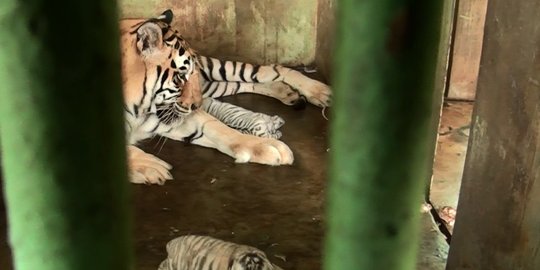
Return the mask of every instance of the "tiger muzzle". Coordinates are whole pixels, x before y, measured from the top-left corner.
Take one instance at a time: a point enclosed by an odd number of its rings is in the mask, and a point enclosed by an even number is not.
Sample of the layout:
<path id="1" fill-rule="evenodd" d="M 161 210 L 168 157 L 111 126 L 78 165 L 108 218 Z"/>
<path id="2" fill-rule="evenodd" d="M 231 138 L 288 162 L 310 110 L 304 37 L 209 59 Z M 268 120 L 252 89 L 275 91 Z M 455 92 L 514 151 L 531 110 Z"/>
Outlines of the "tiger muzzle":
<path id="1" fill-rule="evenodd" d="M 197 109 L 202 105 L 202 95 L 201 88 L 199 80 L 199 73 L 196 69 L 192 75 L 191 75 L 189 79 L 184 85 L 182 89 L 182 93 L 178 99 L 179 111 L 184 114 L 188 114 Z"/>

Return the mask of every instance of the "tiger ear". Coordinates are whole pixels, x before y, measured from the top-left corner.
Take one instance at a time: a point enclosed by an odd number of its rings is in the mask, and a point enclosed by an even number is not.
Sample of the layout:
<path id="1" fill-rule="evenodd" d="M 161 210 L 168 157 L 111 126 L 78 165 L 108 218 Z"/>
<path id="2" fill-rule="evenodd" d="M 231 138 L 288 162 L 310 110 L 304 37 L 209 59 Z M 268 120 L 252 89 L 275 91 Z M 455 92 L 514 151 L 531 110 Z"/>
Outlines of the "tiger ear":
<path id="1" fill-rule="evenodd" d="M 171 24 L 174 16 L 173 13 L 171 9 L 167 9 L 169 10 L 165 10 L 161 15 L 157 17 L 157 19 L 167 24 Z"/>
<path id="2" fill-rule="evenodd" d="M 140 53 L 144 55 L 149 56 L 157 50 L 161 49 L 163 45 L 163 38 L 162 29 L 156 24 L 151 22 L 147 22 L 139 27 L 137 30 L 137 47 Z"/>

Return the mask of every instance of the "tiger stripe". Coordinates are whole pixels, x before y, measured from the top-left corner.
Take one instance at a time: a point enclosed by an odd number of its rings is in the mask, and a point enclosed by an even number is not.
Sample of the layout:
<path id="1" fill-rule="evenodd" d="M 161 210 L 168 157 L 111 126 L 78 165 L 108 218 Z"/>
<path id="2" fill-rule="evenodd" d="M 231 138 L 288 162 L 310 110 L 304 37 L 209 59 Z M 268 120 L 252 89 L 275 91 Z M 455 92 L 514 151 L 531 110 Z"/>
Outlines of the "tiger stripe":
<path id="1" fill-rule="evenodd" d="M 198 236 L 192 235 L 190 236 L 182 236 L 169 241 L 166 246 L 168 257 L 159 265 L 158 270 L 283 270 L 278 266 L 271 263 L 264 252 L 254 247 L 227 242 L 207 236 Z"/>
<path id="2" fill-rule="evenodd" d="M 286 122 L 278 116 L 270 116 L 262 113 L 258 113 L 227 103 L 221 102 L 212 98 L 205 98 L 201 108 L 228 126 L 237 130 L 245 134 L 250 134 L 258 137 L 279 139 L 283 134 L 278 129 Z"/>

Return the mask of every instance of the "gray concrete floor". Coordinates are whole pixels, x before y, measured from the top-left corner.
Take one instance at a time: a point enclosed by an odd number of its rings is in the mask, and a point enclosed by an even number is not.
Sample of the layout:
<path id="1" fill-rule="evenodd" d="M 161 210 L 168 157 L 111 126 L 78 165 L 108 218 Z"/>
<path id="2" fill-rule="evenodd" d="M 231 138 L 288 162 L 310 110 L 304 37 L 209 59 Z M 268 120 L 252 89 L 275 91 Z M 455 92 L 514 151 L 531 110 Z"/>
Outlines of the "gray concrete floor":
<path id="1" fill-rule="evenodd" d="M 418 257 L 417 258 L 417 270 L 445 270 L 449 249 L 449 245 L 447 244 L 445 236 L 441 233 L 434 220 L 432 215 L 428 212 L 421 215 L 421 234 Z"/>
<path id="2" fill-rule="evenodd" d="M 172 164 L 175 180 L 167 182 L 165 186 L 154 186 L 132 185 L 132 201 L 135 218 L 134 234 L 137 269 L 156 269 L 160 261 L 166 256 L 165 247 L 166 242 L 177 236 L 188 234 L 210 235 L 226 240 L 258 247 L 267 253 L 272 261 L 286 269 L 311 270 L 320 269 L 321 250 L 324 228 L 324 206 L 326 181 L 327 141 L 327 122 L 321 115 L 321 110 L 310 105 L 304 110 L 295 110 L 269 98 L 252 95 L 242 95 L 225 100 L 253 110 L 282 116 L 287 122 L 282 129 L 284 141 L 291 147 L 295 155 L 295 164 L 291 166 L 274 167 L 252 164 L 235 164 L 232 159 L 216 151 L 169 140 L 165 141 L 156 139 L 144 143 L 143 148 Z M 437 229 L 430 214 L 422 214 L 422 235 L 418 269 L 435 270 L 444 268 L 448 246 Z M 12 270 L 9 250 L 5 235 L 6 230 L 4 207 L 0 205 L 0 269 Z"/>

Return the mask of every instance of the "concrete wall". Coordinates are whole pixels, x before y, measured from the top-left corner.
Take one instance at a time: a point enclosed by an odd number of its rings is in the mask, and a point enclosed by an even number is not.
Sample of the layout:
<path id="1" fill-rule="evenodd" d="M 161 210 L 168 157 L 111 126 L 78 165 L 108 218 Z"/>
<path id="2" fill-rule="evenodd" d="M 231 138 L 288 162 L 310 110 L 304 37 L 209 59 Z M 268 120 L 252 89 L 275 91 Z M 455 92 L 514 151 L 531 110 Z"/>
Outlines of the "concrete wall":
<path id="1" fill-rule="evenodd" d="M 479 75 L 477 96 L 469 145 L 459 201 L 459 207 L 448 262 L 447 270 L 475 270 L 540 269 L 540 100 L 540 28 L 537 23 L 540 12 L 540 2 L 527 0 L 489 0 L 488 5 L 484 42 Z"/>
<path id="2" fill-rule="evenodd" d="M 449 81 L 448 98 L 460 100 L 474 100 L 475 96 L 482 49 L 482 45 L 487 4 L 489 0 L 460 0 L 457 9 L 455 36 L 452 55 L 452 63 Z"/>
<path id="3" fill-rule="evenodd" d="M 154 16 L 169 8 L 176 14 L 174 24 L 190 42 L 197 49 L 203 54 L 231 58 L 258 63 L 278 63 L 292 65 L 311 64 L 315 59 L 317 12 L 317 1 L 313 0 L 181 0 L 120 0 L 121 18 L 144 18 Z"/>
<path id="4" fill-rule="evenodd" d="M 447 86 L 449 61 L 453 27 L 453 19 L 455 15 L 455 10 L 456 0 L 449 0 L 444 2 L 443 7 L 438 56 L 437 54 L 438 62 L 435 74 L 435 80 L 434 91 L 432 99 L 432 112 L 430 124 L 431 134 L 428 143 L 430 152 L 433 158 L 429 161 L 428 166 L 429 176 L 433 175 L 433 169 L 434 161 L 437 145 L 438 135 L 438 131 L 442 114 L 444 94 Z M 427 181 L 426 192 L 428 196 L 426 199 L 430 200 L 431 179 Z"/>
<path id="5" fill-rule="evenodd" d="M 317 25 L 317 43 L 315 60 L 319 70 L 327 81 L 330 81 L 332 61 L 333 61 L 333 53 L 335 25 L 335 16 L 337 0 L 318 0 Z"/>

